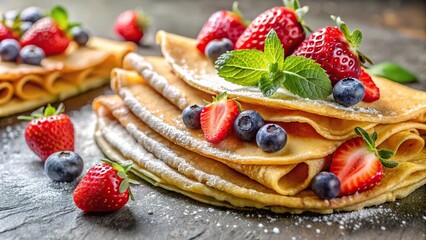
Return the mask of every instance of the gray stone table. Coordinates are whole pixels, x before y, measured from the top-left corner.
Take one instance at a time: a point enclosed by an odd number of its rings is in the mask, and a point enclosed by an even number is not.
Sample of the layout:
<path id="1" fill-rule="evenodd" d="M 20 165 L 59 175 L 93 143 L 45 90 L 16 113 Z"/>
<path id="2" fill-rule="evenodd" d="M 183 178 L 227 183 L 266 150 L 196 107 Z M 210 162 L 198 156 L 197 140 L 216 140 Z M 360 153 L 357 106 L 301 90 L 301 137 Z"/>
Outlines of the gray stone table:
<path id="1" fill-rule="evenodd" d="M 327 215 L 307 214 L 300 215 L 278 214 L 262 211 L 247 212 L 223 209 L 202 204 L 177 194 L 156 188 L 146 183 L 132 187 L 137 200 L 128 204 L 118 212 L 109 214 L 84 214 L 73 205 L 72 193 L 77 183 L 54 183 L 44 175 L 42 162 L 27 148 L 23 135 L 25 123 L 16 121 L 16 116 L 0 119 L 0 239 L 281 239 L 426 239 L 426 186 L 422 187 L 404 199 L 359 211 Z M 425 5 L 424 1 L 360 1 L 305 1 L 301 2 L 311 6 L 311 11 L 306 20 L 314 29 L 332 23 L 329 14 L 341 15 L 351 28 L 357 27 L 364 32 L 362 50 L 377 62 L 392 60 L 417 73 L 422 80 L 409 86 L 426 91 L 426 27 Z M 69 9 L 72 20 L 79 20 L 95 35 L 114 38 L 111 26 L 116 16 L 124 10 L 140 6 L 152 17 L 152 27 L 139 51 L 143 54 L 156 55 L 161 54 L 153 41 L 154 31 L 161 29 L 192 37 L 196 36 L 203 23 L 213 11 L 230 7 L 233 1 L 214 1 L 164 0 L 160 1 L 100 0 L 85 1 L 74 0 L 70 1 L 58 1 Z M 103 156 L 93 140 L 95 117 L 90 105 L 95 96 L 112 93 L 107 86 L 63 102 L 76 127 L 76 150 L 85 160 L 85 171 Z M 251 19 L 259 13 L 282 2 L 272 1 L 241 0 L 240 7 L 247 17 Z M 38 5 L 45 8 L 52 6 L 54 1 L 44 0 L 0 0 L 0 10 L 21 8 L 30 5 Z"/>

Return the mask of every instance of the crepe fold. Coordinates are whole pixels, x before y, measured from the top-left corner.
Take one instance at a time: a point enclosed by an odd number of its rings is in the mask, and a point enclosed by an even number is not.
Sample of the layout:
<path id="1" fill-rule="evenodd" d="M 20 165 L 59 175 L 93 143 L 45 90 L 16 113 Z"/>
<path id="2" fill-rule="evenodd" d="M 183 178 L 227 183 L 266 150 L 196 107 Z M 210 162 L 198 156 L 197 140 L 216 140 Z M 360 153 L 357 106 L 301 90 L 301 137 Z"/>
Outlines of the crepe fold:
<path id="1" fill-rule="evenodd" d="M 7 62 L 0 62 L 0 117 L 6 116 L 32 109 L 50 102 L 59 101 L 97 87 L 101 86 L 109 81 L 110 71 L 115 67 L 121 66 L 123 58 L 126 54 L 136 49 L 136 45 L 129 43 L 122 43 L 94 37 L 93 36 L 85 47 L 77 47 L 75 43 L 72 43 L 64 54 L 47 57 L 42 62 L 42 66 L 37 66 Z"/>
<path id="2" fill-rule="evenodd" d="M 381 183 L 372 190 L 331 200 L 321 200 L 308 188 L 291 196 L 282 195 L 243 174 L 236 171 L 228 165 L 187 150 L 167 140 L 151 130 L 143 128 L 143 124 L 131 113 L 119 96 L 101 96 L 94 103 L 94 108 L 98 116 L 98 126 L 95 136 L 98 144 L 107 156 L 116 161 L 131 159 L 137 164 L 133 172 L 154 185 L 183 194 L 199 201 L 219 206 L 238 208 L 263 208 L 278 212 L 300 213 L 306 211 L 329 213 L 336 211 L 360 209 L 364 207 L 374 205 L 404 197 L 422 185 L 426 183 L 426 154 L 424 150 L 409 162 L 404 162 L 394 169 L 386 169 Z"/>
<path id="3" fill-rule="evenodd" d="M 391 88 L 383 90 L 384 100 L 392 96 L 387 91 L 414 96 L 407 101 L 414 103 L 412 108 L 402 102 L 400 111 L 384 102 L 362 105 L 358 108 L 337 107 L 330 101 L 313 101 L 299 98 L 284 92 L 280 93 L 278 98 L 269 100 L 257 95 L 258 90 L 237 86 L 230 87 L 219 79 L 211 63 L 195 51 L 193 40 L 162 32 L 158 34 L 164 57 L 143 57 L 135 53 L 128 53 L 124 59 L 123 68 L 115 68 L 111 73 L 111 87 L 116 95 L 99 97 L 92 103 L 98 118 L 98 125 L 95 136 L 98 144 L 106 155 L 116 161 L 131 159 L 137 164 L 134 173 L 154 185 L 183 194 L 199 201 L 219 206 L 238 208 L 263 208 L 278 212 L 300 213 L 306 211 L 326 213 L 359 209 L 404 197 L 426 183 L 426 156 L 425 143 L 426 131 L 424 103 L 416 98 L 426 99 L 423 93 L 405 89 L 382 80 L 384 85 Z M 383 180 L 371 190 L 329 200 L 319 199 L 310 188 L 310 182 L 319 172 L 329 167 L 331 155 L 341 144 L 355 136 L 354 127 L 362 127 L 371 133 L 375 131 L 379 135 L 376 144 L 379 149 L 389 149 L 395 152 L 394 160 L 399 162 L 398 167 L 391 169 L 385 168 Z M 243 110 L 257 110 L 267 121 L 282 125 L 288 134 L 287 146 L 275 153 L 264 153 L 255 143 L 242 141 L 233 133 L 217 145 L 205 141 L 202 131 L 186 128 L 181 119 L 182 110 L 192 104 L 201 104 L 224 89 L 241 103 Z"/>

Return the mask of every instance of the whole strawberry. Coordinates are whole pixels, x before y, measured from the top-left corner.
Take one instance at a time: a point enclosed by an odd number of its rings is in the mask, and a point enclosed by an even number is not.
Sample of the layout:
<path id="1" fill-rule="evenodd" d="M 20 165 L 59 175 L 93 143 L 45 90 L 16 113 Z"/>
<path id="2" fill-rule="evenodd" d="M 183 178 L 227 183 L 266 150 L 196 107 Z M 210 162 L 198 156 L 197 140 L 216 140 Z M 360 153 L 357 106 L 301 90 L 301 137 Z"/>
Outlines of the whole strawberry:
<path id="1" fill-rule="evenodd" d="M 131 41 L 137 43 L 141 40 L 144 35 L 144 31 L 148 24 L 148 18 L 142 13 L 138 12 L 134 10 L 127 10 L 118 16 L 115 22 L 114 29 L 117 34 L 127 41 Z"/>
<path id="2" fill-rule="evenodd" d="M 57 6 L 52 8 L 50 15 L 41 19 L 36 22 L 25 32 L 21 38 L 21 46 L 34 45 L 39 47 L 44 51 L 47 56 L 52 55 L 60 54 L 64 52 L 68 47 L 71 41 L 71 36 L 70 38 L 69 32 L 71 28 L 78 24 L 68 22 L 68 15 L 65 9 L 59 6 Z"/>
<path id="3" fill-rule="evenodd" d="M 323 69 L 325 69 L 331 80 L 333 85 L 343 78 L 360 78 L 361 64 L 367 62 L 371 63 L 371 60 L 369 59 L 357 50 L 361 43 L 362 39 L 362 33 L 356 29 L 351 33 L 345 23 L 340 18 L 332 16 L 333 20 L 337 23 L 338 27 L 333 27 L 329 26 L 318 30 L 314 32 L 300 44 L 293 54 L 297 56 L 303 56 L 311 59 L 320 64 Z"/>
<path id="4" fill-rule="evenodd" d="M 234 46 L 240 36 L 246 28 L 246 24 L 238 8 L 237 2 L 233 6 L 233 11 L 229 11 L 225 10 L 218 11 L 212 14 L 202 28 L 196 40 L 196 45 L 198 50 L 203 53 L 205 52 L 205 49 L 208 43 L 214 40 L 225 38 L 230 39 Z"/>
<path id="5" fill-rule="evenodd" d="M 304 15 L 307 13 L 308 9 L 307 7 L 300 8 L 299 4 L 297 0 L 284 1 L 287 6 L 278 6 L 270 9 L 262 13 L 254 19 L 237 41 L 235 47 L 237 49 L 256 49 L 262 51 L 264 50 L 264 45 L 266 37 L 270 30 L 274 29 L 278 36 L 284 48 L 285 54 L 286 56 L 291 55 L 296 48 L 305 38 L 304 24 L 302 20 Z"/>
<path id="6" fill-rule="evenodd" d="M 73 194 L 74 201 L 77 207 L 86 212 L 111 212 L 116 211 L 123 207 L 128 202 L 129 196 L 134 200 L 133 196 L 129 187 L 130 180 L 126 173 L 131 169 L 131 161 L 127 161 L 121 165 L 105 159 L 102 163 L 97 164 L 89 170 L 78 185 Z"/>
<path id="7" fill-rule="evenodd" d="M 26 126 L 24 135 L 26 142 L 30 149 L 40 157 L 43 162 L 54 152 L 63 151 L 74 151 L 74 127 L 68 115 L 62 114 L 63 108 L 62 104 L 56 109 L 49 104 L 44 110 L 42 109 L 36 111 L 30 116 L 21 116 L 17 119 L 31 120 Z"/>

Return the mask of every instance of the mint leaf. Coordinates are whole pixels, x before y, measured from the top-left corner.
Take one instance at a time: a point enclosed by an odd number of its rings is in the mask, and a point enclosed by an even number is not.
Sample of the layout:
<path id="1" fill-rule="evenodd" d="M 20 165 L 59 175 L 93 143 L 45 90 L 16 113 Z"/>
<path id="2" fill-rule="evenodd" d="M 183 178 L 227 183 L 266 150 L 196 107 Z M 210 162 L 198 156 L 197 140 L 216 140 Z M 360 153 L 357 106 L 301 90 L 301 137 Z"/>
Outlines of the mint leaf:
<path id="1" fill-rule="evenodd" d="M 282 84 L 283 83 L 285 79 L 285 75 L 281 72 L 270 72 L 272 73 L 262 75 L 261 79 L 259 81 L 259 88 L 262 93 L 265 97 L 268 97 L 274 94 Z"/>
<path id="2" fill-rule="evenodd" d="M 373 75 L 380 76 L 399 83 L 409 83 L 414 82 L 418 80 L 417 76 L 413 73 L 402 67 L 392 62 L 382 62 L 384 63 L 377 64 L 367 69 L 367 72 Z"/>
<path id="3" fill-rule="evenodd" d="M 64 30 L 67 29 L 68 25 L 68 14 L 66 10 L 62 7 L 60 6 L 56 6 L 52 8 L 51 11 L 50 15 L 52 19 L 53 19 L 60 29 Z"/>
<path id="4" fill-rule="evenodd" d="M 276 32 L 272 29 L 268 34 L 265 40 L 264 49 L 264 53 L 267 60 L 271 63 L 277 63 L 278 65 L 278 70 L 282 71 L 283 69 L 284 57 L 284 49 Z"/>
<path id="5" fill-rule="evenodd" d="M 305 98 L 316 99 L 321 99 L 325 98 L 331 94 L 332 90 L 331 82 L 329 78 L 324 69 L 321 68 L 319 64 L 312 60 L 304 57 L 298 56 L 290 56 L 286 58 L 283 66 L 285 75 L 285 80 L 282 85 L 288 90 L 293 93 Z"/>
<path id="6" fill-rule="evenodd" d="M 269 64 L 263 52 L 256 50 L 239 50 L 235 51 L 230 51 L 226 53 L 221 55 L 215 62 L 215 66 L 218 71 L 219 76 L 222 77 L 228 81 L 239 85 L 246 86 L 251 86 L 257 84 L 263 74 L 268 73 L 269 69 Z"/>

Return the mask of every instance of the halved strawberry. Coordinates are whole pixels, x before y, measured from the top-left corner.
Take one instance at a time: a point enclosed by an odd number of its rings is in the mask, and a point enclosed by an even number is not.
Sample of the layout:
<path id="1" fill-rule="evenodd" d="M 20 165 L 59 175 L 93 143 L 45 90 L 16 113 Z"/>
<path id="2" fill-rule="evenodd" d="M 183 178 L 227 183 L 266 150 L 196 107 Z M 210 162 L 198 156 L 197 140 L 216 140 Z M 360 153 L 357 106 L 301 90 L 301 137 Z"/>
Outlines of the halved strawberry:
<path id="1" fill-rule="evenodd" d="M 359 80 L 361 81 L 364 86 L 365 90 L 365 94 L 363 100 L 363 101 L 368 102 L 372 102 L 378 100 L 380 97 L 380 91 L 378 87 L 377 87 L 369 74 L 363 69 L 361 69 Z"/>
<path id="2" fill-rule="evenodd" d="M 201 128 L 207 141 L 213 143 L 218 143 L 227 137 L 228 134 L 232 131 L 234 122 L 240 112 L 239 105 L 236 101 L 231 99 L 227 99 L 227 93 L 223 91 L 223 93 L 213 98 L 213 102 L 205 106 L 200 115 Z"/>
<path id="3" fill-rule="evenodd" d="M 340 196 L 349 195 L 371 189 L 379 183 L 383 176 L 383 170 L 382 165 L 390 168 L 398 166 L 396 162 L 387 160 L 393 156 L 393 152 L 389 150 L 376 150 L 375 143 L 377 136 L 376 132 L 370 135 L 362 129 L 357 127 L 355 130 L 357 134 L 361 136 L 349 140 L 344 143 L 334 152 L 330 168 L 330 172 L 334 173 L 338 177 L 341 186 L 340 191 Z"/>

